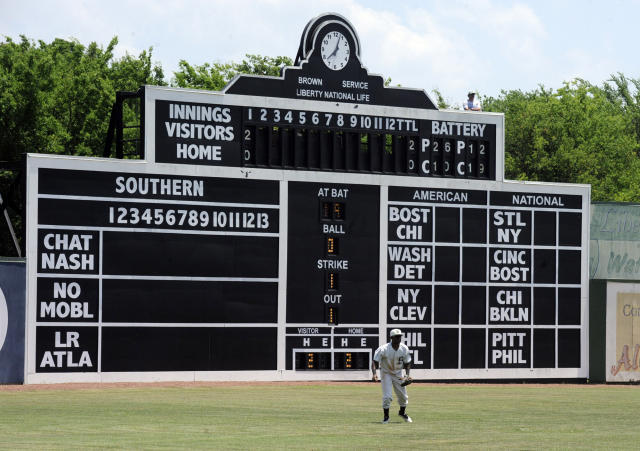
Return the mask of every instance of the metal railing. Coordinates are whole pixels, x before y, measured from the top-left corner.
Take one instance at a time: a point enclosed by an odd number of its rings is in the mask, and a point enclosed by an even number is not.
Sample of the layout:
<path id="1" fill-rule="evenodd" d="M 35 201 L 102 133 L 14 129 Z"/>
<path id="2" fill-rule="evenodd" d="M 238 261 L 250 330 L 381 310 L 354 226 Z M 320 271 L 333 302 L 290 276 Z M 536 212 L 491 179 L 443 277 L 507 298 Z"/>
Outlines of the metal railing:
<path id="1" fill-rule="evenodd" d="M 116 100 L 112 108 L 103 154 L 104 157 L 111 157 L 115 134 L 115 157 L 122 160 L 125 156 L 124 147 L 125 143 L 135 143 L 135 153 L 140 159 L 144 159 L 144 89 L 142 86 L 138 91 L 133 92 L 129 91 L 116 91 Z M 124 124 L 123 111 L 125 101 L 136 99 L 139 101 L 139 111 L 138 124 L 132 125 Z M 139 129 L 138 138 L 124 138 L 124 129 Z M 126 155 L 131 157 L 131 154 Z"/>

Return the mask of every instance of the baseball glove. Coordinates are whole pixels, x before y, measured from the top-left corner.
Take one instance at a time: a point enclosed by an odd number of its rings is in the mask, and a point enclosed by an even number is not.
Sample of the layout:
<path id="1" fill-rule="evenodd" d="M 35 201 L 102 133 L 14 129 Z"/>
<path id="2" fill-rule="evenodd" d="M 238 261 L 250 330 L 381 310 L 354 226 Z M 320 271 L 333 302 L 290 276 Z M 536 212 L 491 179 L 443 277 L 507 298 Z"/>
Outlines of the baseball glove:
<path id="1" fill-rule="evenodd" d="M 407 378 L 406 376 L 401 384 L 402 387 L 404 387 L 411 384 L 413 381 L 413 379 L 411 377 L 407 376 Z"/>

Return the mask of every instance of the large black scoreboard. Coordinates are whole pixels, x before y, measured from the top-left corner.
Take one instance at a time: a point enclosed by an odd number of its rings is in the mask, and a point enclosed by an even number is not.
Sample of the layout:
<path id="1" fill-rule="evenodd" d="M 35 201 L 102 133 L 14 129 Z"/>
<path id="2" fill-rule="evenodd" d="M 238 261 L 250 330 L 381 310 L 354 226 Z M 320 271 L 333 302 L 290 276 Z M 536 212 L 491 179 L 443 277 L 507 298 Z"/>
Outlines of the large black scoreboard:
<path id="1" fill-rule="evenodd" d="M 368 379 L 373 350 L 387 340 L 389 329 L 400 327 L 413 354 L 416 379 L 582 378 L 587 376 L 587 263 L 589 186 L 503 181 L 503 115 L 438 110 L 424 91 L 384 87 L 381 76 L 370 75 L 360 62 L 360 43 L 350 23 L 334 13 L 313 19 L 303 31 L 297 63 L 278 77 L 236 77 L 222 93 L 146 86 L 144 93 L 144 160 L 120 160 L 32 155 L 28 158 L 28 233 L 27 382 L 151 380 L 261 380 Z"/>

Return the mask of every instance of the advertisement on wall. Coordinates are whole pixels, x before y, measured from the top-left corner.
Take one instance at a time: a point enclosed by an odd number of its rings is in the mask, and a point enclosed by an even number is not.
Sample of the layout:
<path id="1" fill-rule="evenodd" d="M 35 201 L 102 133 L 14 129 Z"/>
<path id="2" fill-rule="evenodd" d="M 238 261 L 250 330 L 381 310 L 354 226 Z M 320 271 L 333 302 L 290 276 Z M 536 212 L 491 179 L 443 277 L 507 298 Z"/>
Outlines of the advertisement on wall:
<path id="1" fill-rule="evenodd" d="M 640 380 L 640 366 L 639 362 L 640 352 L 640 284 L 630 283 L 607 283 L 607 289 L 606 366 L 606 382 L 628 382 Z"/>
<path id="2" fill-rule="evenodd" d="M 590 236 L 590 279 L 639 280 L 640 276 L 640 205 L 632 204 L 594 203 L 591 207 Z"/>
<path id="3" fill-rule="evenodd" d="M 11 384 L 22 383 L 24 378 L 25 324 L 25 262 L 8 262 L 0 261 L 0 384 Z"/>

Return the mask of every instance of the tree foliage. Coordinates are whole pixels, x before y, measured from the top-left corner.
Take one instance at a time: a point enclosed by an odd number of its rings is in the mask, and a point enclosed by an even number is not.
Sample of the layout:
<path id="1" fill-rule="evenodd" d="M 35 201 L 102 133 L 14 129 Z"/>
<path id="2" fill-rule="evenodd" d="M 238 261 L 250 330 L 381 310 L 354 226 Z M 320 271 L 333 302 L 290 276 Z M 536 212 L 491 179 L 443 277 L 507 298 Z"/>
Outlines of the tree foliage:
<path id="1" fill-rule="evenodd" d="M 152 49 L 140 53 L 137 57 L 128 55 L 117 59 L 112 55 L 118 39 L 114 37 L 104 49 L 94 42 L 86 46 L 74 40 L 55 39 L 52 43 L 34 42 L 21 35 L 18 43 L 7 37 L 0 45 L 0 161 L 18 162 L 22 155 L 29 152 L 41 152 L 72 155 L 102 155 L 111 109 L 115 99 L 115 92 L 119 90 L 135 90 L 143 84 L 165 84 L 162 70 L 159 65 L 152 63 Z M 0 255 L 16 255 L 2 217 L 0 221 Z M 0 171 L 0 193 L 7 195 L 7 187 L 16 175 Z M 138 121 L 136 111 L 129 108 L 124 111 L 128 122 Z M 15 224 L 20 227 L 20 220 L 15 211 L 9 210 Z"/>
<path id="2" fill-rule="evenodd" d="M 556 90 L 540 87 L 532 92 L 523 92 L 518 90 L 504 91 L 496 98 L 484 98 L 484 111 L 504 112 L 505 116 L 505 179 L 559 182 L 586 183 L 592 185 L 592 200 L 640 201 L 640 161 L 638 157 L 640 139 L 634 128 L 633 116 L 629 111 L 629 105 L 617 91 L 611 88 L 594 86 L 583 80 L 577 79 Z"/>
<path id="3" fill-rule="evenodd" d="M 171 85 L 182 88 L 193 88 L 219 91 L 223 89 L 229 81 L 238 74 L 251 74 L 256 75 L 279 76 L 283 67 L 293 65 L 293 61 L 289 57 L 283 56 L 272 57 L 257 55 L 247 54 L 243 60 L 239 63 L 218 63 L 198 65 L 193 66 L 183 59 L 179 63 L 179 70 L 174 73 L 174 77 Z"/>
<path id="4" fill-rule="evenodd" d="M 584 80 L 576 79 L 555 90 L 541 86 L 529 92 L 517 90 L 503 91 L 496 97 L 483 97 L 483 110 L 505 113 L 505 175 L 507 179 L 559 182 L 587 183 L 592 185 L 592 200 L 640 202 L 640 80 L 617 73 L 601 86 L 595 86 Z M 33 41 L 21 36 L 17 42 L 7 37 L 0 45 L 0 161 L 16 161 L 26 152 L 42 152 L 73 155 L 101 155 L 116 91 L 134 91 L 143 84 L 166 85 L 162 67 L 152 61 L 151 47 L 136 56 L 113 57 L 118 40 L 114 38 L 104 47 L 94 42 L 86 46 L 75 40 Z M 283 56 L 272 57 L 248 54 L 239 62 L 191 64 L 182 59 L 170 82 L 174 87 L 219 90 L 238 74 L 278 76 L 284 67 L 294 64 L 290 58 Z M 125 123 L 134 124 L 139 120 L 139 109 L 133 105 L 124 108 Z M 11 255 L 11 245 L 2 232 L 0 239 L 0 255 Z M 439 108 L 453 107 L 439 91 L 433 90 Z M 0 171 L 0 193 L 5 193 L 9 175 Z M 391 80 L 386 78 L 384 86 L 390 86 Z"/>
<path id="5" fill-rule="evenodd" d="M 142 84 L 165 84 L 161 67 L 152 63 L 152 49 L 141 52 L 137 58 L 129 55 L 114 60 L 113 52 L 118 40 L 114 37 L 104 49 L 94 42 L 85 46 L 76 41 L 57 39 L 48 44 L 42 41 L 34 42 L 22 36 L 20 42 L 14 42 L 8 37 L 0 46 L 0 160 L 15 161 L 20 154 L 28 152 L 41 152 L 74 155 L 99 155 L 103 146 L 111 108 L 117 90 L 135 90 Z"/>

